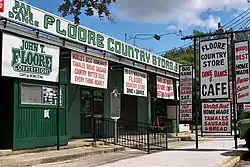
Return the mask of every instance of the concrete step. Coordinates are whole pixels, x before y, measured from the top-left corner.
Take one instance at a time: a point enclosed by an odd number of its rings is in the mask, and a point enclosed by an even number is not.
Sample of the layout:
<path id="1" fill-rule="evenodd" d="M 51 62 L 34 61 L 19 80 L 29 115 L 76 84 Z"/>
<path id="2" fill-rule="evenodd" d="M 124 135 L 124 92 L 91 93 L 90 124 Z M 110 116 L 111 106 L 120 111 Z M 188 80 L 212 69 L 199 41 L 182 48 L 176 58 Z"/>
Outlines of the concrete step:
<path id="1" fill-rule="evenodd" d="M 60 150 L 65 149 L 69 149 L 82 147 L 86 147 L 101 146 L 107 145 L 108 144 L 102 141 L 97 141 L 96 143 L 91 139 L 75 139 L 77 140 L 73 140 L 69 141 L 67 145 L 61 146 L 60 145 Z M 0 150 L 0 157 L 5 156 L 16 155 L 28 153 L 33 153 L 42 152 L 46 151 L 57 150 L 57 147 L 55 146 L 51 147 L 37 148 L 32 149 L 18 150 L 15 151 L 11 150 Z"/>
<path id="2" fill-rule="evenodd" d="M 125 150 L 125 148 L 120 146 L 110 145 L 111 146 L 93 147 L 83 147 L 68 149 L 64 149 L 57 151 L 55 150 L 43 152 L 33 153 L 29 153 L 21 154 L 17 155 L 5 156 L 0 157 L 0 166 L 7 167 L 16 167 L 31 166 L 46 163 L 56 162 L 70 160 L 82 157 L 86 157 L 90 156 L 99 155 L 103 154 L 108 153 L 116 152 Z"/>

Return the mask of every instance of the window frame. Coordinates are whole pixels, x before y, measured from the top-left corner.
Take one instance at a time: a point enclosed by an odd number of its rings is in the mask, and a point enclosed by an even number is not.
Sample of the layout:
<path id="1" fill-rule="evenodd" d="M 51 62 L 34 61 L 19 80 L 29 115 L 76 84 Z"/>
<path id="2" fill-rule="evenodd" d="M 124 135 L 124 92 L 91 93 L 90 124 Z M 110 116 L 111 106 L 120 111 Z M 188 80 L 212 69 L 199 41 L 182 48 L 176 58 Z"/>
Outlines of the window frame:
<path id="1" fill-rule="evenodd" d="M 27 107 L 38 108 L 36 107 L 43 108 L 56 108 L 59 106 L 56 104 L 49 104 L 43 103 L 43 87 L 56 88 L 58 87 L 56 85 L 52 83 L 53 84 L 43 83 L 45 84 L 39 83 L 35 83 L 39 81 L 33 81 L 32 83 L 28 81 L 19 81 L 19 92 L 18 90 L 19 98 L 19 107 Z M 27 103 L 22 101 L 22 89 L 23 85 L 28 85 L 40 87 L 41 93 L 41 103 Z M 65 108 L 65 93 L 66 89 L 62 84 L 60 87 L 62 94 L 61 93 L 61 98 L 62 104 L 61 102 L 60 108 Z"/>

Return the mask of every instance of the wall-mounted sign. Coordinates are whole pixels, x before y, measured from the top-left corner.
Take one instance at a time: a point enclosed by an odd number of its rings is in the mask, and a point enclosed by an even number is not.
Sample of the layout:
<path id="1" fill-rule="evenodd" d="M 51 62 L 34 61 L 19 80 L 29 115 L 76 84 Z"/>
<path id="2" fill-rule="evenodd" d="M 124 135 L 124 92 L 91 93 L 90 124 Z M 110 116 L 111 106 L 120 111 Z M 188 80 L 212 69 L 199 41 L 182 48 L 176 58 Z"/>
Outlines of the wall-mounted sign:
<path id="1" fill-rule="evenodd" d="M 171 79 L 166 78 L 158 76 L 156 76 L 157 84 L 157 98 L 170 99 L 174 99 L 174 93 L 173 84 L 173 80 Z"/>
<path id="2" fill-rule="evenodd" d="M 108 79 L 108 61 L 101 59 L 89 56 L 85 54 L 72 51 L 71 54 L 71 83 L 75 84 L 88 86 L 92 87 L 103 88 L 107 89 Z"/>
<path id="3" fill-rule="evenodd" d="M 214 40 L 202 41 L 200 43 L 200 86 L 201 84 L 200 91 L 201 89 L 200 97 L 202 100 L 205 99 L 228 99 L 229 97 L 229 79 L 228 52 L 228 40 L 224 38 L 225 39 L 218 39 Z"/>
<path id="4" fill-rule="evenodd" d="M 193 90 L 193 67 L 191 66 L 181 66 L 180 69 L 180 112 L 180 122 L 185 122 L 192 121 L 192 110 L 193 104 L 192 106 L 193 100 L 192 102 Z"/>
<path id="5" fill-rule="evenodd" d="M 2 76 L 14 77 L 21 78 L 47 81 L 56 82 L 58 81 L 59 67 L 59 47 L 24 38 L 19 37 L 3 33 L 2 50 Z"/>
<path id="6" fill-rule="evenodd" d="M 231 131 L 231 113 L 230 102 L 205 102 L 207 103 L 202 103 L 202 132 L 205 133 L 221 133 L 225 132 L 226 133 L 230 133 Z"/>
<path id="7" fill-rule="evenodd" d="M 82 44 L 87 45 L 91 47 L 106 51 L 114 54 L 146 64 L 166 70 L 175 73 L 179 74 L 179 63 L 172 61 L 161 56 L 156 55 L 152 53 L 123 42 L 117 39 L 108 36 L 90 29 L 83 26 L 77 26 L 72 22 L 66 20 L 57 16 L 34 7 L 18 0 L 5 0 L 4 10 L 0 8 L 0 16 L 11 20 L 52 34 Z"/>
<path id="8" fill-rule="evenodd" d="M 235 80 L 236 86 L 236 99 L 237 103 L 246 103 L 250 102 L 250 96 L 249 91 L 250 93 L 249 78 L 249 50 L 248 41 L 241 41 L 243 42 L 239 42 L 235 43 L 235 68 L 236 82 Z"/>
<path id="9" fill-rule="evenodd" d="M 124 94 L 128 94 L 131 95 L 147 97 L 147 73 L 141 72 L 139 71 L 126 68 L 124 68 Z"/>

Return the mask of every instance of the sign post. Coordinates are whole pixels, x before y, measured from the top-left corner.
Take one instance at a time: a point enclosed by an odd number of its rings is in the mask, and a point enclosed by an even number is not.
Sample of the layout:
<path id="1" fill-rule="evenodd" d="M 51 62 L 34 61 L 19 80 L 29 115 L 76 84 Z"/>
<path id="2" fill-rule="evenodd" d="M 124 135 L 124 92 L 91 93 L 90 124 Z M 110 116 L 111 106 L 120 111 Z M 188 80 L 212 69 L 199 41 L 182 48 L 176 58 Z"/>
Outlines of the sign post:
<path id="1" fill-rule="evenodd" d="M 114 121 L 114 141 L 116 145 L 118 141 L 117 130 L 117 121 L 120 117 L 121 101 L 121 94 L 117 91 L 119 90 L 115 89 L 110 93 L 110 98 L 111 106 L 110 104 L 111 108 L 110 107 L 111 115 L 111 119 L 115 120 Z"/>

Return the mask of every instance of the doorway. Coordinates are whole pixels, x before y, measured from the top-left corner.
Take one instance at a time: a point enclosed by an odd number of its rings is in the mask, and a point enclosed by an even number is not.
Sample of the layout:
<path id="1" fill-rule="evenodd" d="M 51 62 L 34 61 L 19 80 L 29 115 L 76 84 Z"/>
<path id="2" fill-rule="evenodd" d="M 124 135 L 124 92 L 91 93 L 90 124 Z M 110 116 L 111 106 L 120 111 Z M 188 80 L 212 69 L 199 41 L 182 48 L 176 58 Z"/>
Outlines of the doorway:
<path id="1" fill-rule="evenodd" d="M 123 94 L 121 100 L 122 101 L 121 106 L 121 120 L 123 121 L 124 125 L 124 130 L 127 130 L 132 131 L 137 129 L 137 119 L 138 115 L 137 104 L 137 97 L 135 96 L 127 95 Z"/>
<path id="2" fill-rule="evenodd" d="M 104 91 L 102 90 L 95 90 L 86 88 L 82 88 L 81 90 L 80 88 L 80 101 L 81 109 L 80 107 L 81 134 L 82 137 L 92 137 L 93 127 L 93 117 L 99 118 L 103 118 L 104 110 Z"/>

